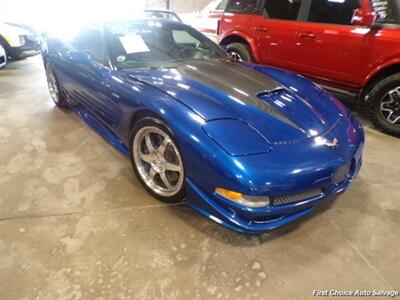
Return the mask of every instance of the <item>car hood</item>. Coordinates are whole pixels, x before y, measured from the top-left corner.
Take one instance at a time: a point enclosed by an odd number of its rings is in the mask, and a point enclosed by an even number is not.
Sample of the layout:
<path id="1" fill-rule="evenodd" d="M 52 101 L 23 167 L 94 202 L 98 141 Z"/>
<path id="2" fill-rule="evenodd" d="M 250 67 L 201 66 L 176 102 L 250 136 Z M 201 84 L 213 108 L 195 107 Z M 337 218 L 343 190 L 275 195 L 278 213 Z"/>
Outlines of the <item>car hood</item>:
<path id="1" fill-rule="evenodd" d="M 206 61 L 196 60 L 181 64 L 175 68 L 149 71 L 137 71 L 128 73 L 131 78 L 148 84 L 166 93 L 180 101 L 208 121 L 218 119 L 237 119 L 245 122 L 254 128 L 272 143 L 293 142 L 317 136 L 329 130 L 339 120 L 340 112 L 336 104 L 327 97 L 322 95 L 320 90 L 311 83 L 306 83 L 315 88 L 305 96 L 295 92 L 296 87 L 284 85 L 270 77 L 257 71 L 250 67 L 241 64 L 225 61 Z"/>
<path id="2" fill-rule="evenodd" d="M 21 28 L 20 27 L 4 23 L 5 22 L 0 22 L 0 32 L 5 35 L 13 35 L 17 36 L 22 35 L 31 35 L 31 34 L 28 30 Z"/>

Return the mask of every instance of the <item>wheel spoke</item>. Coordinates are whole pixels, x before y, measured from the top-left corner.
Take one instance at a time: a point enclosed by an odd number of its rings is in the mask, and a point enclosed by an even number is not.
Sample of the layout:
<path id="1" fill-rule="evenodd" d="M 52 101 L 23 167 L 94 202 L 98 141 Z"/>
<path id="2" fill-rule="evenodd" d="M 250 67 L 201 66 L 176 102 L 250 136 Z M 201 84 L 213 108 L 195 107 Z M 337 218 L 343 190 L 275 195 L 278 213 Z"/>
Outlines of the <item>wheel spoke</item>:
<path id="1" fill-rule="evenodd" d="M 171 171 L 177 172 L 181 173 L 181 169 L 179 165 L 174 164 L 167 162 L 165 166 L 166 170 Z"/>
<path id="2" fill-rule="evenodd" d="M 145 141 L 147 149 L 148 149 L 149 153 L 151 153 L 155 151 L 156 151 L 155 147 L 154 147 L 152 142 L 151 139 L 150 134 L 147 134 L 145 137 Z"/>
<path id="3" fill-rule="evenodd" d="M 166 176 L 166 174 L 164 170 L 163 172 L 159 173 L 160 175 L 160 177 L 162 181 L 167 188 L 167 189 L 171 189 L 172 187 L 171 183 L 168 180 Z"/>
<path id="4" fill-rule="evenodd" d="M 150 170 L 148 174 L 147 175 L 149 181 L 153 182 L 154 180 L 154 178 L 157 173 L 153 168 L 150 168 Z"/>
<path id="5" fill-rule="evenodd" d="M 139 151 L 139 155 L 140 159 L 148 163 L 151 163 L 152 161 L 152 159 L 150 155 L 149 154 L 145 154 Z"/>
<path id="6" fill-rule="evenodd" d="M 399 116 L 393 120 L 392 123 L 395 124 L 399 122 L 400 124 L 400 116 Z"/>
<path id="7" fill-rule="evenodd" d="M 395 98 L 399 99 L 400 97 L 400 88 L 396 88 L 396 89 L 390 91 L 389 93 L 390 97 L 394 102 Z"/>
<path id="8" fill-rule="evenodd" d="M 170 138 L 168 137 L 164 137 L 164 139 L 162 143 L 158 149 L 157 151 L 161 154 L 164 154 L 165 150 L 167 147 L 171 142 Z"/>

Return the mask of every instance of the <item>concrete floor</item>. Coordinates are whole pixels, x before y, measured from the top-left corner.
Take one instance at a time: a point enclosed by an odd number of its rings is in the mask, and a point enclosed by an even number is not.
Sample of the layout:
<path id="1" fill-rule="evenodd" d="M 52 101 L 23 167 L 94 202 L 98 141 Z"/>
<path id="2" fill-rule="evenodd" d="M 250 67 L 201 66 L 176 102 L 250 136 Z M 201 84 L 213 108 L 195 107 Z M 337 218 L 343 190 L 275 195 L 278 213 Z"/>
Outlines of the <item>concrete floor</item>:
<path id="1" fill-rule="evenodd" d="M 11 64 L 0 75 L 0 299 L 246 299 L 311 299 L 313 290 L 384 289 L 400 289 L 400 140 L 380 133 L 366 125 L 366 145 L 363 169 L 351 188 L 329 207 L 322 208 L 315 214 L 303 221 L 261 236 L 246 236 L 231 232 L 183 207 L 165 205 L 146 194 L 131 171 L 128 159 L 109 145 L 72 113 L 56 108 L 49 98 L 40 56 Z"/>

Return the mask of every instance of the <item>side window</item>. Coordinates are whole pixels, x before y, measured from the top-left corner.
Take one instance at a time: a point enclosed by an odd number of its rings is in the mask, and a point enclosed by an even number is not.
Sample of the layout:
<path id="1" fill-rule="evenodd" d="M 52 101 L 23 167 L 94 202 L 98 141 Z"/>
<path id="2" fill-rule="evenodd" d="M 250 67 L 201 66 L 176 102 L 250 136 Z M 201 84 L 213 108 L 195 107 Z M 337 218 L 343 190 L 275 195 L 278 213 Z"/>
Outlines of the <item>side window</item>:
<path id="1" fill-rule="evenodd" d="M 301 4 L 301 0 L 266 0 L 266 1 L 263 13 L 264 16 L 273 19 L 292 20 L 296 20 L 300 9 Z"/>
<path id="2" fill-rule="evenodd" d="M 224 11 L 227 5 L 228 0 L 222 0 L 217 6 L 215 9 L 217 11 Z"/>
<path id="3" fill-rule="evenodd" d="M 177 30 L 173 30 L 172 32 L 174 41 L 177 45 L 183 46 L 187 46 L 189 45 L 195 47 L 199 42 L 199 40 L 198 40 L 191 35 L 186 31 Z"/>
<path id="4" fill-rule="evenodd" d="M 77 50 L 87 52 L 93 59 L 102 64 L 105 64 L 106 59 L 105 55 L 105 51 L 102 39 L 102 36 L 99 30 L 95 29 L 88 29 L 83 31 L 82 31 L 72 43 Z"/>
<path id="5" fill-rule="evenodd" d="M 377 14 L 377 21 L 381 23 L 394 24 L 398 25 L 399 23 L 400 25 L 400 4 L 398 0 L 371 0 L 371 2 L 372 6 Z"/>
<path id="6" fill-rule="evenodd" d="M 359 1 L 357 0 L 312 0 L 311 6 L 308 19 L 309 22 L 323 23 L 336 24 L 347 25 L 351 25 L 351 21 L 355 10 L 361 7 Z"/>
<path id="7" fill-rule="evenodd" d="M 260 0 L 232 0 L 228 3 L 226 11 L 228 11 L 226 12 L 245 14 L 255 14 L 258 12 L 259 4 Z"/>

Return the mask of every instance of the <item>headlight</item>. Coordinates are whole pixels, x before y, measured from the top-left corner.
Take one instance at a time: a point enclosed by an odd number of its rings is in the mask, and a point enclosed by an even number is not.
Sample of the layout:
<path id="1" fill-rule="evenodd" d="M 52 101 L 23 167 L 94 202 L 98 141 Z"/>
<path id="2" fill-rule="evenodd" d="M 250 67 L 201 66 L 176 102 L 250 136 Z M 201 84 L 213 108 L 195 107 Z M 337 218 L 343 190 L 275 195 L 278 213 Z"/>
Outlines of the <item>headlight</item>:
<path id="1" fill-rule="evenodd" d="M 208 136 L 218 145 L 229 154 L 233 156 L 240 156 L 258 154 L 269 152 L 271 149 L 271 144 L 257 131 L 248 124 L 240 120 L 232 119 L 219 119 L 215 120 L 209 121 L 203 125 L 203 129 Z"/>
<path id="2" fill-rule="evenodd" d="M 270 198 L 265 196 L 257 197 L 259 196 L 250 196 L 244 195 L 241 193 L 221 188 L 215 188 L 215 193 L 226 199 L 237 203 L 241 205 L 254 208 L 265 207 L 270 205 Z"/>

